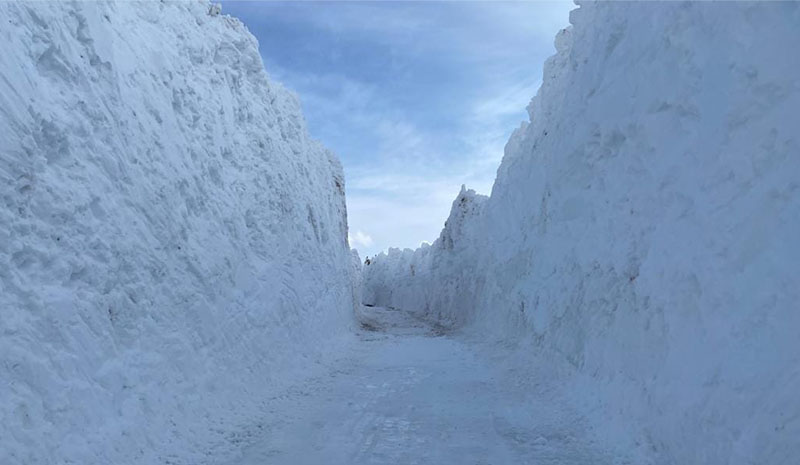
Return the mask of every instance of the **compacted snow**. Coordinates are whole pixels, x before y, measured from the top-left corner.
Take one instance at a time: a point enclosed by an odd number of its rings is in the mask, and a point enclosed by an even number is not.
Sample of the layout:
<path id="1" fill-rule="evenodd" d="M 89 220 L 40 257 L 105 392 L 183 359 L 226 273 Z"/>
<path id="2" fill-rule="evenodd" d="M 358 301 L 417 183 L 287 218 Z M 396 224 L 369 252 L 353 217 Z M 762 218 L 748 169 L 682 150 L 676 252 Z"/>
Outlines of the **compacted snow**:
<path id="1" fill-rule="evenodd" d="M 309 372 L 352 338 L 353 314 L 352 262 L 347 240 L 343 172 L 336 158 L 308 136 L 296 97 L 267 79 L 255 40 L 238 20 L 221 15 L 206 2 L 0 2 L 0 305 L 0 464 L 56 464 L 197 463 L 214 443 L 225 440 L 231 429 L 263 415 L 259 403 L 273 390 Z"/>
<path id="2" fill-rule="evenodd" d="M 242 434 L 247 439 L 240 451 L 223 463 L 233 465 L 291 464 L 296 465 L 340 464 L 356 465 L 501 464 L 574 465 L 637 464 L 625 451 L 613 450 L 598 440 L 583 418 L 565 403 L 557 386 L 546 382 L 546 375 L 533 383 L 522 379 L 514 367 L 498 356 L 504 353 L 493 347 L 444 334 L 441 329 L 398 310 L 376 307 L 363 309 L 363 328 L 359 333 L 360 343 L 349 351 L 326 372 L 269 400 L 269 417 L 255 428 Z"/>
<path id="3" fill-rule="evenodd" d="M 800 248 L 796 245 L 800 224 L 800 53 L 800 7 L 797 3 L 589 2 L 570 13 L 571 26 L 556 37 L 557 54 L 546 62 L 542 87 L 529 106 L 531 120 L 513 134 L 489 199 L 462 190 L 439 240 L 415 251 L 391 250 L 364 267 L 364 303 L 397 307 L 489 339 L 524 342 L 520 370 L 543 359 L 563 360 L 572 368 L 558 375 L 574 380 L 564 385 L 575 405 L 596 404 L 595 420 L 612 442 L 629 435 L 660 464 L 795 464 L 800 456 L 800 267 Z"/>

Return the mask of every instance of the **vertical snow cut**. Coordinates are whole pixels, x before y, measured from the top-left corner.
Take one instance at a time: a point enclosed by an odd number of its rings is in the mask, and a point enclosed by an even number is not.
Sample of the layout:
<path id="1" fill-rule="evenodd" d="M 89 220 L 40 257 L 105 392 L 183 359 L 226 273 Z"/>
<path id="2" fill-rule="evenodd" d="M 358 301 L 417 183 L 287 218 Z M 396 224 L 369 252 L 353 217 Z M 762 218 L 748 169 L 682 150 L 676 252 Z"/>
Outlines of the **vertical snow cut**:
<path id="1" fill-rule="evenodd" d="M 348 338 L 355 295 L 351 280 L 353 269 L 347 239 L 343 172 L 336 157 L 309 137 L 296 97 L 266 77 L 255 40 L 241 23 L 204 2 L 2 2 L 0 8 L 0 241 L 0 460 L 4 464 L 71 463 L 203 463 L 216 444 L 231 440 L 222 433 L 258 418 L 260 402 L 280 381 L 302 372 Z"/>
<path id="2" fill-rule="evenodd" d="M 542 360 L 562 360 L 576 406 L 583 405 L 597 420 L 597 431 L 612 440 L 624 428 L 655 463 L 790 464 L 800 456 L 800 338 L 797 234 L 800 230 L 800 53 L 800 6 L 794 3 L 584 2 L 570 16 L 571 25 L 556 37 L 557 54 L 547 61 L 540 90 L 529 106 L 530 119 L 511 136 L 490 197 L 471 220 L 470 237 L 457 253 L 431 252 L 434 247 L 379 256 L 364 271 L 364 296 L 460 323 L 468 331 L 526 349 L 531 366 Z"/>

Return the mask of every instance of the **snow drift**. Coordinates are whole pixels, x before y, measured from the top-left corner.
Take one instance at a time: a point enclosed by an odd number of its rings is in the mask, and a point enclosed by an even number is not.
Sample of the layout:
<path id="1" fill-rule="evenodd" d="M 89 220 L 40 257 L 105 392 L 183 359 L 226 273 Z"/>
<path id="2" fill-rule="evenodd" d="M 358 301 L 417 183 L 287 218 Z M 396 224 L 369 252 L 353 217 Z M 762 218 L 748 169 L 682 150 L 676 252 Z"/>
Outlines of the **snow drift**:
<path id="1" fill-rule="evenodd" d="M 281 379 L 302 371 L 348 337 L 353 312 L 352 265 L 347 239 L 343 173 L 336 158 L 308 136 L 296 97 L 267 79 L 255 40 L 241 23 L 204 2 L 3 2 L 0 11 L 0 279 L 0 463 L 201 463 L 218 443 L 243 440 L 222 436 L 259 416 L 260 401 Z"/>
<path id="2" fill-rule="evenodd" d="M 459 199 L 440 238 L 430 247 L 378 256 L 364 271 L 364 302 L 406 308 L 467 329 L 528 348 L 530 366 L 547 357 L 568 364 L 575 403 L 583 402 L 610 436 L 623 423 L 655 464 L 791 464 L 800 456 L 800 354 L 800 286 L 796 240 L 800 227 L 800 58 L 800 6 L 792 3 L 608 3 L 582 3 L 570 16 L 571 26 L 556 37 L 557 54 L 546 62 L 542 87 L 529 106 L 530 119 L 511 136 L 490 198 L 455 222 L 451 218 L 463 211 Z"/>

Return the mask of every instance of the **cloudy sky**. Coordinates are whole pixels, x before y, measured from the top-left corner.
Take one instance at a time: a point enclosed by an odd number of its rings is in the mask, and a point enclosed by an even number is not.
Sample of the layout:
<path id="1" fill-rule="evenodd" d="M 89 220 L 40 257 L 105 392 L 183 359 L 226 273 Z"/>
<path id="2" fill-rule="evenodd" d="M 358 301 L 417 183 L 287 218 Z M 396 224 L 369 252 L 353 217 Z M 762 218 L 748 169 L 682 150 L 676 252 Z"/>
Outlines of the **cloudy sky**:
<path id="1" fill-rule="evenodd" d="M 416 247 L 423 241 L 431 242 L 438 236 L 461 184 L 488 195 L 509 134 L 527 117 L 525 108 L 541 82 L 543 60 L 554 53 L 553 36 L 568 23 L 568 12 L 575 6 L 570 2 L 251 2 L 224 1 L 223 12 L 239 17 L 258 38 L 267 73 L 299 94 L 311 134 L 337 153 L 345 168 L 351 245 L 364 257 L 392 247 Z"/>

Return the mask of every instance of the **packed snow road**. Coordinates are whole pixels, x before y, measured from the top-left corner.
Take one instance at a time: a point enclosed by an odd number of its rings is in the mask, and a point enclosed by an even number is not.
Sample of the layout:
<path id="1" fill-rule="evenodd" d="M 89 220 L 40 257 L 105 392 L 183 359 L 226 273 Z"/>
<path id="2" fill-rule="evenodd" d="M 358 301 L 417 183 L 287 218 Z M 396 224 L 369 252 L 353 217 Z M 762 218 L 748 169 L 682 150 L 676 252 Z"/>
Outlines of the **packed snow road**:
<path id="1" fill-rule="evenodd" d="M 341 364 L 326 375 L 305 383 L 270 402 L 270 417 L 260 428 L 261 433 L 229 463 L 241 465 L 281 464 L 302 465 L 399 464 L 593 464 L 616 463 L 590 442 L 576 417 L 556 408 L 553 399 L 534 399 L 527 386 L 513 386 L 488 358 L 483 358 L 470 345 L 398 311 L 372 308 L 360 334 L 361 341 Z"/>

